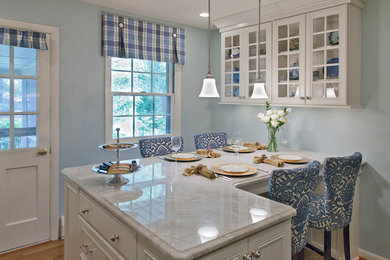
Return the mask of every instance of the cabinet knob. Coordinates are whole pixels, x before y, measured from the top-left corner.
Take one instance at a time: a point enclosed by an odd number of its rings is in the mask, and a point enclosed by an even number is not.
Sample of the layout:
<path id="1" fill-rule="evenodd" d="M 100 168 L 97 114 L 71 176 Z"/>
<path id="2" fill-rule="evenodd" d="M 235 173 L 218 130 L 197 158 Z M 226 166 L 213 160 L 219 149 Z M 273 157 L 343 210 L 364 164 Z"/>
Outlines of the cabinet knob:
<path id="1" fill-rule="evenodd" d="M 112 235 L 110 239 L 113 243 L 114 242 L 117 240 L 119 240 L 119 236 L 115 235 Z"/>
<path id="2" fill-rule="evenodd" d="M 249 255 L 245 254 L 245 256 L 244 254 L 242 259 L 245 260 L 252 260 L 252 257 Z"/>
<path id="3" fill-rule="evenodd" d="M 88 254 L 89 253 L 88 246 L 86 245 L 80 245 L 80 247 L 84 253 L 84 254 Z"/>
<path id="4" fill-rule="evenodd" d="M 261 257 L 261 253 L 260 250 L 258 250 L 254 251 L 256 250 L 252 251 L 251 255 L 256 259 L 260 258 Z"/>
<path id="5" fill-rule="evenodd" d="M 85 208 L 81 211 L 84 215 L 85 214 L 89 212 L 89 209 Z"/>

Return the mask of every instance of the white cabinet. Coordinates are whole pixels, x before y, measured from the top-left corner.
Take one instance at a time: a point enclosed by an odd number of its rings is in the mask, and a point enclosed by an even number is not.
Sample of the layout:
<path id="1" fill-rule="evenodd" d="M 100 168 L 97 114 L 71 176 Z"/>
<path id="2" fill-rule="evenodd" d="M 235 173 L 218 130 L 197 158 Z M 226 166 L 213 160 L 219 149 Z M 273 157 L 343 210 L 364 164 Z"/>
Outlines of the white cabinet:
<path id="1" fill-rule="evenodd" d="M 273 61 L 274 65 L 273 70 L 273 90 L 272 103 L 281 104 L 304 104 L 305 100 L 300 98 L 305 94 L 305 15 L 292 17 L 275 21 L 273 25 Z"/>
<path id="2" fill-rule="evenodd" d="M 64 224 L 65 228 L 65 232 L 64 237 L 65 241 L 64 250 L 65 254 L 64 256 L 66 260 L 78 259 L 80 252 L 79 248 L 80 244 L 80 231 L 78 221 L 78 189 L 77 185 L 74 185 L 69 182 L 65 183 L 65 213 L 64 218 L 65 222 Z"/>
<path id="3" fill-rule="evenodd" d="M 268 95 L 271 96 L 271 62 L 272 58 L 271 53 L 271 23 L 266 23 L 261 25 L 260 31 L 260 43 L 258 46 L 258 26 L 254 26 L 243 29 L 228 32 L 222 34 L 221 48 L 222 64 L 222 77 L 221 81 L 222 96 L 221 101 L 225 103 L 260 103 L 264 104 L 266 100 L 250 100 L 253 90 L 253 86 L 257 79 L 258 61 L 260 53 L 260 74 L 261 79 L 265 84 Z"/>
<path id="4" fill-rule="evenodd" d="M 291 260 L 291 221 L 289 220 L 253 235 L 246 239 L 241 240 L 221 249 L 218 250 L 204 257 L 199 258 L 202 260 L 207 260 L 215 259 L 224 260 L 249 259 L 256 260 L 254 259 L 264 260 Z"/>
<path id="5" fill-rule="evenodd" d="M 287 18 L 279 17 L 261 25 L 265 33 L 260 33 L 261 76 L 266 84 L 267 93 L 272 98 L 268 100 L 271 104 L 280 105 L 330 107 L 360 107 L 361 40 L 361 6 L 347 3 L 315 11 L 308 7 L 306 13 L 303 6 L 295 16 L 291 10 Z M 264 104 L 266 100 L 253 100 L 249 99 L 253 89 L 253 84 L 256 79 L 257 63 L 257 57 L 256 26 L 222 32 L 222 94 L 221 103 L 246 104 Z M 239 52 L 238 56 L 234 58 L 231 53 Z M 235 47 L 234 36 L 237 40 Z"/>

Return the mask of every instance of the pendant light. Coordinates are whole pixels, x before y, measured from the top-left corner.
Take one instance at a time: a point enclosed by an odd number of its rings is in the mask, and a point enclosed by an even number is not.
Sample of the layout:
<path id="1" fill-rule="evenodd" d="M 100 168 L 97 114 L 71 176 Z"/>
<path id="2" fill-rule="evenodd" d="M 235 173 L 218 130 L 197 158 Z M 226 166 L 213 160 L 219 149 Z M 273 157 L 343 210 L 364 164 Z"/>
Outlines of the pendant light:
<path id="1" fill-rule="evenodd" d="M 259 18 L 258 25 L 258 35 L 257 33 L 258 39 L 258 75 L 256 83 L 255 82 L 253 92 L 250 98 L 253 99 L 268 99 L 268 96 L 266 92 L 264 83 L 261 82 L 260 71 L 260 32 L 261 4 L 261 0 L 259 0 L 259 13 L 258 20 Z"/>
<path id="2" fill-rule="evenodd" d="M 203 84 L 201 92 L 199 95 L 199 97 L 217 98 L 220 97 L 220 96 L 217 90 L 216 83 L 214 76 L 212 74 L 211 64 L 210 55 L 210 46 L 211 30 L 211 26 L 210 19 L 211 21 L 210 4 L 210 0 L 208 0 L 208 14 L 209 12 L 208 19 L 208 72 L 207 76 L 203 80 Z"/>

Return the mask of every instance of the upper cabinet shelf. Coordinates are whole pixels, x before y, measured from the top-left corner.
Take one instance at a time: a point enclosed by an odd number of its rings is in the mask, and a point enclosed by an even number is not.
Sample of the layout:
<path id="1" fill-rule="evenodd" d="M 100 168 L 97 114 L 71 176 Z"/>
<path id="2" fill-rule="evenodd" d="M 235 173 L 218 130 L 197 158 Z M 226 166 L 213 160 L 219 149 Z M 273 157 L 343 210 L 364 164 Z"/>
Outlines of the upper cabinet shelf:
<path id="1" fill-rule="evenodd" d="M 261 24 L 260 43 L 258 45 L 258 29 L 256 25 L 230 30 L 221 27 L 222 74 L 221 81 L 222 98 L 220 103 L 231 104 L 263 104 L 268 101 L 275 105 L 318 106 L 323 107 L 360 107 L 361 38 L 361 1 L 345 1 L 340 6 L 340 1 L 334 1 L 337 6 L 325 8 L 317 11 L 313 11 L 313 5 L 309 6 L 310 12 L 301 13 L 304 9 L 298 8 L 299 14 L 291 15 L 287 18 L 280 18 Z M 250 99 L 253 89 L 253 85 L 257 78 L 257 65 L 260 57 L 260 77 L 265 84 L 269 99 Z M 323 1 L 319 1 L 318 7 L 322 8 Z M 328 5 L 333 1 L 327 1 Z"/>

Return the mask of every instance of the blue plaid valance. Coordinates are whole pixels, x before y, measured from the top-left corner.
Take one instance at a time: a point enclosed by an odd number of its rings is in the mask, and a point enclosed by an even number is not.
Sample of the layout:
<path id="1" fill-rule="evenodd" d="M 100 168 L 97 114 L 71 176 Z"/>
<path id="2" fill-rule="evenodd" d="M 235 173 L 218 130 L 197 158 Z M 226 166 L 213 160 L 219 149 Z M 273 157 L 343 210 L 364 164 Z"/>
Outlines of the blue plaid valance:
<path id="1" fill-rule="evenodd" d="M 15 46 L 20 47 L 31 48 L 43 50 L 48 50 L 46 39 L 46 35 L 45 33 L 29 31 L 9 28 L 0 28 L 0 44 Z"/>
<path id="2" fill-rule="evenodd" d="M 110 14 L 103 14 L 103 21 L 102 52 L 104 56 L 127 58 L 132 58 L 156 61 L 183 64 L 185 63 L 185 29 L 171 27 L 119 16 Z"/>

